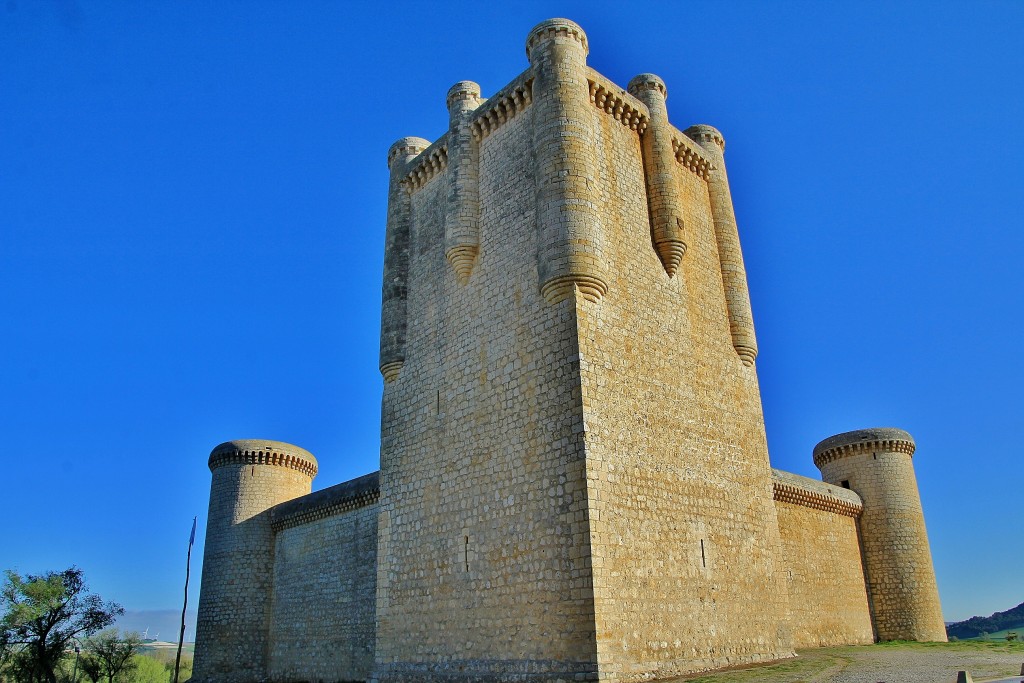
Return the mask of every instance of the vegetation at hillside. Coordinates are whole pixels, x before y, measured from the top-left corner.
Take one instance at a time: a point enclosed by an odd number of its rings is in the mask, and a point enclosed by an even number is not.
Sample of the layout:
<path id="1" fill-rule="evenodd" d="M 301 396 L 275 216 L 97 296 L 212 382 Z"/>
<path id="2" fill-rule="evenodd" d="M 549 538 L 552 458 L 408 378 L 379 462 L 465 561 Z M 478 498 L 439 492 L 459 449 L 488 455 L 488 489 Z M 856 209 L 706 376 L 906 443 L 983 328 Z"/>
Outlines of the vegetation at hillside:
<path id="1" fill-rule="evenodd" d="M 13 571 L 6 571 L 6 579 L 0 589 L 0 672 L 27 683 L 57 683 L 57 672 L 62 661 L 77 648 L 81 649 L 80 640 L 92 635 L 111 625 L 124 610 L 114 602 L 103 602 L 99 596 L 89 593 L 82 570 L 72 567 L 64 571 L 22 576 Z"/>
<path id="2" fill-rule="evenodd" d="M 72 567 L 64 571 L 22 576 L 12 571 L 6 572 L 6 579 L 0 586 L 0 683 L 173 683 L 175 648 L 154 648 L 143 644 L 138 634 L 133 632 L 121 634 L 115 629 L 108 628 L 123 610 L 120 606 L 89 593 L 81 569 Z M 191 651 L 182 659 L 178 682 L 185 683 L 191 676 Z"/>
<path id="3" fill-rule="evenodd" d="M 988 617 L 977 616 L 947 626 L 947 636 L 961 639 L 973 638 L 992 633 L 1017 629 L 1024 630 L 1024 602 L 1011 609 L 1001 612 L 997 612 Z"/>
<path id="4" fill-rule="evenodd" d="M 79 667 L 93 683 L 113 683 L 117 680 L 123 680 L 134 672 L 136 666 L 135 657 L 141 643 L 140 634 L 132 632 L 122 635 L 115 629 L 107 629 L 87 639 L 85 643 L 85 652 L 81 653 Z"/>

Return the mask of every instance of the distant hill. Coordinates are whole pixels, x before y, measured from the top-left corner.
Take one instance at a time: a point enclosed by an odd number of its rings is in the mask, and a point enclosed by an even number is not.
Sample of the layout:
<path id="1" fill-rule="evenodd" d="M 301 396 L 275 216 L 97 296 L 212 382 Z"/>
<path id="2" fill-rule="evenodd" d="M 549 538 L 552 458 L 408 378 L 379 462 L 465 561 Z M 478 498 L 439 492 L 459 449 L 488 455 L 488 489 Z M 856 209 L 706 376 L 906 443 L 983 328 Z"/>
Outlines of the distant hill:
<path id="1" fill-rule="evenodd" d="M 964 621 L 953 623 L 947 626 L 947 636 L 962 639 L 974 638 L 984 633 L 993 633 L 1009 629 L 1024 629 L 1024 602 L 1004 612 L 997 612 L 988 617 L 975 616 Z"/>

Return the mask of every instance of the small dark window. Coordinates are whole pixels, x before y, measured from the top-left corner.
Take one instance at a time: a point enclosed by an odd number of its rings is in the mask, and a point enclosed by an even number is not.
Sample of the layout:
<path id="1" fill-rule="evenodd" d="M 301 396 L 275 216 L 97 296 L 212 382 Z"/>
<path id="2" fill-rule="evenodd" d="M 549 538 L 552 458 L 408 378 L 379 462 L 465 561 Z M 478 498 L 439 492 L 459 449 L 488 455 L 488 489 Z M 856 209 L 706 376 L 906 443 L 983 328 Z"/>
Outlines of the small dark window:
<path id="1" fill-rule="evenodd" d="M 844 480 L 841 482 L 841 486 L 846 489 L 850 489 L 850 484 L 849 480 Z"/>

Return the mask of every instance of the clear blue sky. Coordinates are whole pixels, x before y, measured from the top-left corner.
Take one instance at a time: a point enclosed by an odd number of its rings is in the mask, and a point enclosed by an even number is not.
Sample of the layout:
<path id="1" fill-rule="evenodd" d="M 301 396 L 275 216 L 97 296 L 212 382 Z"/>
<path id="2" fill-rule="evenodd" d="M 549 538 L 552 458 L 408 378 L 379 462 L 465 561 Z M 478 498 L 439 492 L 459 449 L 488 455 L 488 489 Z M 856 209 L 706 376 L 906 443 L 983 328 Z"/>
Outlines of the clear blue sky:
<path id="1" fill-rule="evenodd" d="M 891 425 L 908 429 L 919 443 L 915 459 L 946 619 L 1005 609 L 1024 600 L 1024 472 L 1018 439 L 1022 422 L 1022 185 L 1024 181 L 1024 4 L 1017 2 L 825 3 L 429 2 L 58 2 L 2 0 L 0 10 L 0 420 L 3 443 L 0 567 L 34 572 L 80 564 L 96 591 L 135 610 L 178 606 L 185 546 L 193 514 L 201 521 L 193 568 L 200 568 L 212 446 L 232 438 L 272 438 L 304 446 L 320 459 L 319 489 L 377 468 L 381 382 L 376 363 L 389 144 L 402 135 L 436 138 L 446 130 L 445 92 L 456 80 L 476 79 L 488 96 L 527 67 L 523 43 L 531 26 L 551 16 L 569 16 L 589 32 L 592 66 L 623 86 L 635 73 L 654 71 L 668 82 L 670 116 L 678 127 L 707 122 L 723 130 L 761 351 L 758 361 L 772 460 L 777 467 L 816 477 L 810 450 L 819 439 L 847 429 Z"/>

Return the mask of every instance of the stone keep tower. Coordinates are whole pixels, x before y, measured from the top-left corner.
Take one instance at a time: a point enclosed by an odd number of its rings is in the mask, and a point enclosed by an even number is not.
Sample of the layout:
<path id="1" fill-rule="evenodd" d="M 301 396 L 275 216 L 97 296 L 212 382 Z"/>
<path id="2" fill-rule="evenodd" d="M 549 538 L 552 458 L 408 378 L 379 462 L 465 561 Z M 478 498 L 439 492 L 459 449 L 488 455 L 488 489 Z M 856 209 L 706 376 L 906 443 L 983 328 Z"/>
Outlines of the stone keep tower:
<path id="1" fill-rule="evenodd" d="M 211 451 L 209 466 L 213 474 L 197 624 L 194 679 L 214 680 L 226 683 L 264 680 L 267 675 L 267 649 L 270 636 L 270 615 L 273 584 L 273 538 L 269 509 L 278 504 L 310 493 L 312 480 L 317 470 L 317 460 L 306 450 L 285 443 L 263 440 L 236 440 L 221 444 Z"/>
<path id="2" fill-rule="evenodd" d="M 876 636 L 880 640 L 946 641 L 946 634 L 912 459 L 916 446 L 911 434 L 896 428 L 879 428 L 842 433 L 824 440 L 815 446 L 813 453 L 814 463 L 821 471 L 825 482 L 854 490 L 863 500 L 863 511 L 859 523 L 865 578 Z"/>
<path id="3" fill-rule="evenodd" d="M 780 542 L 756 371 L 757 348 L 719 131 L 705 125 L 682 132 L 668 121 L 665 83 L 651 73 L 636 77 L 626 92 L 587 66 L 588 40 L 581 27 L 558 18 L 537 25 L 527 37 L 528 69 L 486 101 L 474 82 L 462 81 L 449 91 L 450 130 L 436 142 L 404 137 L 391 147 L 380 368 L 384 377 L 374 680 L 423 680 L 454 676 L 477 680 L 638 680 L 789 656 L 786 586 L 776 558 Z"/>
<path id="4" fill-rule="evenodd" d="M 901 429 L 874 429 L 833 436 L 813 449 L 825 483 L 770 468 L 756 372 L 757 345 L 720 131 L 704 124 L 679 130 L 668 119 L 666 83 L 654 74 L 640 74 L 624 90 L 587 66 L 588 38 L 576 23 L 555 18 L 537 25 L 526 39 L 529 68 L 488 99 L 472 81 L 459 81 L 448 91 L 449 130 L 436 141 L 406 136 L 391 146 L 380 358 L 383 379 L 381 471 L 310 494 L 318 463 L 307 451 L 278 441 L 242 440 L 219 445 L 209 456 L 213 475 L 193 680 L 220 683 L 357 680 L 417 682 L 642 681 L 791 656 L 793 646 L 822 646 L 892 639 L 946 639 L 911 458 L 915 442 Z"/>

